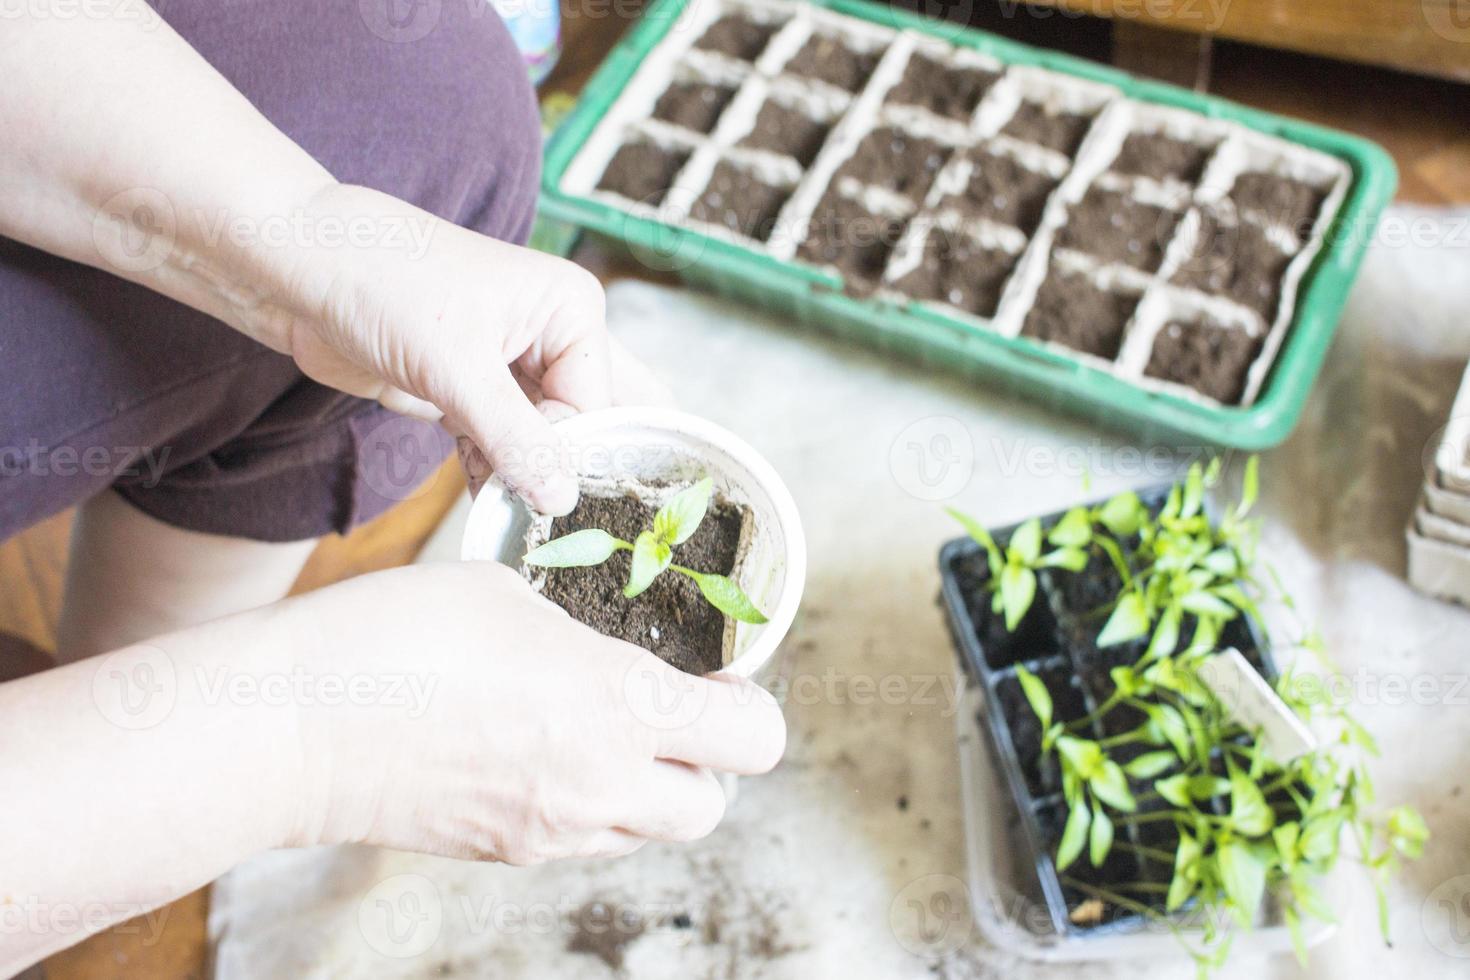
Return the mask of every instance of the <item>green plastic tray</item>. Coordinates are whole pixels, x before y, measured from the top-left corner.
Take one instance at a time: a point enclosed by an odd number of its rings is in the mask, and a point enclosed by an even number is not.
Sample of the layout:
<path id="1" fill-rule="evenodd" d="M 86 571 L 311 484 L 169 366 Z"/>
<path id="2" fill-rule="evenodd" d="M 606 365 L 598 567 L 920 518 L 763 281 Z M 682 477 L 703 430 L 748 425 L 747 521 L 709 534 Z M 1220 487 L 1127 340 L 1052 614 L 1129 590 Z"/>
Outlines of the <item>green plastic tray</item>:
<path id="1" fill-rule="evenodd" d="M 1230 121 L 1335 156 L 1352 167 L 1351 185 L 1298 292 L 1295 318 L 1257 400 L 1248 407 L 1217 407 L 1141 388 L 1023 338 L 1010 338 L 921 307 L 854 299 L 840 292 L 840 280 L 824 271 L 777 260 L 697 232 L 638 217 L 600 202 L 561 193 L 559 186 L 565 170 L 649 52 L 659 42 L 691 0 L 656 0 L 588 83 L 582 99 L 547 144 L 540 203 L 543 217 L 582 226 L 623 244 L 644 264 L 807 325 L 867 342 L 917 360 L 970 374 L 1047 404 L 1109 424 L 1122 424 L 1147 439 L 1261 449 L 1281 443 L 1295 424 L 1324 357 L 1374 226 L 1397 186 L 1396 168 L 1382 148 L 1364 139 L 1162 83 L 1140 79 L 1094 63 L 863 0 L 816 0 L 818 5 L 854 17 L 934 35 L 1009 63 L 1034 65 L 1115 86 L 1132 99 L 1171 106 Z"/>

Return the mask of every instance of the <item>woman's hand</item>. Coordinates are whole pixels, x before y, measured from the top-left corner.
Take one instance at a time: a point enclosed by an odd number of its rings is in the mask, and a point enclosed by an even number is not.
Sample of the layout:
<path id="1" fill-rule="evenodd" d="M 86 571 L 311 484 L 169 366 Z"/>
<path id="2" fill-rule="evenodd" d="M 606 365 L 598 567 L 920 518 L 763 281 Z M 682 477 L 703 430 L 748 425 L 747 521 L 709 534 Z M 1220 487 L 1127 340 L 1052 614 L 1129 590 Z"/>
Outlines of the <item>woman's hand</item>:
<path id="1" fill-rule="evenodd" d="M 307 672 L 361 679 L 365 689 L 387 690 L 379 680 L 407 675 L 406 689 L 421 692 L 415 704 L 304 705 L 299 709 L 303 771 L 297 844 L 358 841 L 452 856 L 526 864 L 564 857 L 630 853 L 648 839 L 683 841 L 705 836 L 721 819 L 726 798 L 710 769 L 751 775 L 771 769 L 784 751 L 785 725 L 774 698 L 748 681 L 716 675 L 704 679 L 683 674 L 638 647 L 597 634 L 530 589 L 515 572 L 490 562 L 411 567 L 360 578 L 286 603 L 279 614 L 292 621 L 292 634 L 307 631 Z"/>

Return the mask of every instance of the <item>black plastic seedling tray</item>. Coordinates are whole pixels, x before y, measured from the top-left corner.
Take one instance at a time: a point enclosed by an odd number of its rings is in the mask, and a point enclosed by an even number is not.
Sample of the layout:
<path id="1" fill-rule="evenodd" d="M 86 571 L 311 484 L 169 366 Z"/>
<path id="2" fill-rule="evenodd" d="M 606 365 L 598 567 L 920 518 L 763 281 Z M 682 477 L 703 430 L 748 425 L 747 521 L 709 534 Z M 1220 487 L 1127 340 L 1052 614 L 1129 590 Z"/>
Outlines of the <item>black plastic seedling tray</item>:
<path id="1" fill-rule="evenodd" d="M 990 574 L 983 549 L 968 536 L 949 541 L 940 550 L 941 595 L 951 633 L 965 671 L 982 690 L 987 708 L 984 724 L 1019 813 L 1047 909 L 1056 933 L 1062 936 L 1096 935 L 1137 930 L 1145 924 L 1142 916 L 1109 906 L 1109 917 L 1096 924 L 1078 925 L 1069 914 L 1087 896 L 1063 883 L 1052 856 L 1067 815 L 1055 761 L 1028 766 L 1024 760 L 1039 755 L 1041 731 L 1016 679 L 1015 666 L 1021 664 L 1046 682 L 1054 700 L 1057 721 L 1076 720 L 1088 716 L 1106 695 L 1099 682 L 1109 668 L 1135 661 L 1146 648 L 1146 640 L 1101 650 L 1087 640 L 1101 625 L 1074 611 L 1079 583 L 1094 572 L 1093 566 L 1078 574 L 1049 569 L 1038 574 L 1038 597 L 1014 633 L 1007 633 L 1002 618 L 992 612 L 985 584 Z M 1084 854 L 1068 871 L 1079 879 L 1095 874 L 1106 880 L 1142 880 L 1169 884 L 1173 868 L 1115 848 L 1101 869 L 1093 869 Z M 1269 681 L 1276 680 L 1277 670 L 1256 623 L 1243 613 L 1224 628 L 1220 647 L 1234 647 Z M 1172 844 L 1144 837 L 1138 824 L 1119 825 L 1119 834 L 1133 843 L 1172 851 Z M 1166 485 L 1138 493 L 1144 504 L 1157 511 L 1171 488 Z M 1003 549 L 1019 523 L 990 532 Z M 1094 721 L 1093 738 L 1119 733 Z M 1065 510 L 1042 517 L 1043 530 L 1055 525 Z"/>

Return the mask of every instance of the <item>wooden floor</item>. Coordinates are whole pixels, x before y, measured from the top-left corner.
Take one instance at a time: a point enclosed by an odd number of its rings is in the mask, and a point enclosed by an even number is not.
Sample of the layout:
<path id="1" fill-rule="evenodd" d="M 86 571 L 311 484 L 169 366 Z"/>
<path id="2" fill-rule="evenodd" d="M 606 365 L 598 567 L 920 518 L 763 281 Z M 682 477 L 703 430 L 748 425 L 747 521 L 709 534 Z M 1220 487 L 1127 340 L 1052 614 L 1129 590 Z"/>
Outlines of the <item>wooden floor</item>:
<path id="1" fill-rule="evenodd" d="M 1391 72 L 1227 44 L 1217 45 L 1211 87 L 1215 92 L 1246 103 L 1361 133 L 1383 144 L 1397 160 L 1401 174 L 1400 200 L 1428 204 L 1470 204 L 1470 93 L 1463 87 Z M 170 907 L 160 942 L 144 945 L 145 931 L 119 928 L 48 960 L 44 971 L 51 980 L 96 980 L 143 977 L 171 980 L 204 976 L 206 966 L 204 932 L 207 897 L 201 890 Z M 0 545 L 0 630 L 23 637 L 43 649 L 53 649 L 70 517 L 62 514 Z M 447 471 L 431 493 L 409 502 L 344 539 L 328 540 L 317 550 L 297 587 L 300 591 L 410 560 L 463 486 L 455 472 Z M 629 23 L 625 18 L 568 17 L 565 23 L 566 54 L 544 90 L 576 92 Z M 587 247 L 576 256 L 608 280 L 632 270 Z"/>

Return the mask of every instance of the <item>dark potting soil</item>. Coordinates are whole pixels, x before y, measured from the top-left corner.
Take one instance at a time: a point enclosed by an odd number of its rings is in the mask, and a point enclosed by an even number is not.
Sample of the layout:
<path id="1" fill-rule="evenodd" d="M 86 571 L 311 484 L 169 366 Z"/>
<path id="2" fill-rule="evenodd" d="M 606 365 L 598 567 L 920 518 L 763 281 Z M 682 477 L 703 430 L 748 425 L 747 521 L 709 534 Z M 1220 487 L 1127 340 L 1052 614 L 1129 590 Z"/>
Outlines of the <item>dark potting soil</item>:
<path id="1" fill-rule="evenodd" d="M 974 154 L 972 175 L 963 193 L 946 196 L 940 206 L 955 208 L 968 216 L 981 217 L 1017 228 L 1029 237 L 1041 221 L 1047 198 L 1058 183 L 1047 175 L 1028 169 L 1011 157 L 983 152 Z"/>
<path id="2" fill-rule="evenodd" d="M 907 221 L 872 214 L 859 203 L 829 189 L 814 210 L 806 238 L 798 248 L 798 257 L 811 263 L 836 265 L 849 289 L 858 292 L 872 289 L 881 277 L 893 249 L 903 232 Z"/>
<path id="3" fill-rule="evenodd" d="M 651 117 L 697 132 L 707 134 L 713 131 L 721 114 L 735 96 L 736 88 L 700 82 L 679 82 L 671 85 L 656 101 Z"/>
<path id="4" fill-rule="evenodd" d="M 599 181 L 598 188 L 616 193 L 631 200 L 656 205 L 660 203 L 690 155 L 689 151 L 665 148 L 648 142 L 639 141 L 625 144 L 618 149 Z"/>
<path id="5" fill-rule="evenodd" d="M 1081 201 L 1069 209 L 1067 220 L 1060 230 L 1057 241 L 1060 246 L 1084 252 L 1107 260 L 1121 262 L 1146 272 L 1157 272 L 1181 216 L 1176 212 L 1133 200 L 1120 193 L 1095 187 L 1086 192 Z"/>
<path id="6" fill-rule="evenodd" d="M 695 48 L 718 52 L 743 61 L 755 61 L 765 48 L 770 39 L 781 27 L 776 23 L 759 23 L 738 15 L 724 15 L 714 22 L 695 44 Z"/>
<path id="7" fill-rule="evenodd" d="M 1156 337 L 1145 371 L 1147 376 L 1184 384 L 1224 404 L 1238 404 L 1244 391 L 1247 372 L 1261 350 L 1262 339 L 1251 335 L 1244 330 L 1208 322 L 1186 323 L 1168 322 Z"/>
<path id="8" fill-rule="evenodd" d="M 675 667 L 693 674 L 704 674 L 721 668 L 725 615 L 705 601 L 695 583 L 675 572 L 662 573 L 645 592 L 631 601 L 622 595 L 630 571 L 630 552 L 619 551 L 601 565 L 583 568 L 548 569 L 543 595 L 565 608 L 572 617 L 606 635 L 644 647 Z M 746 512 L 727 503 L 715 502 L 692 537 L 675 549 L 675 562 L 695 570 L 727 575 L 733 569 Z M 551 537 L 597 527 L 630 542 L 652 525 L 654 510 L 631 495 L 606 498 L 583 495 L 571 514 L 552 520 Z"/>
<path id="9" fill-rule="evenodd" d="M 1064 880 L 1068 877 L 1109 891 L 1118 884 L 1140 880 L 1141 872 L 1137 859 L 1127 850 L 1114 846 L 1101 867 L 1093 867 L 1084 847 L 1084 853 L 1061 874 L 1063 878 L 1062 891 L 1067 908 L 1075 913 L 1092 897 L 1085 891 L 1069 884 Z M 1059 803 L 1038 809 L 1037 814 L 1049 852 L 1054 853 L 1063 831 L 1068 811 L 1065 803 Z M 1107 923 L 1132 914 L 1106 902 L 1100 915 L 1088 917 L 1076 916 L 1074 922 L 1078 928 L 1086 929 Z"/>
<path id="10" fill-rule="evenodd" d="M 720 225 L 733 232 L 761 241 L 769 240 L 774 229 L 778 213 L 789 197 L 791 191 L 764 183 L 749 173 L 723 160 L 715 168 L 706 188 L 691 208 L 690 215 L 694 219 Z"/>
<path id="11" fill-rule="evenodd" d="M 896 283 L 896 287 L 916 299 L 946 303 L 981 317 L 992 317 L 995 313 L 1004 287 L 1017 261 L 1017 256 L 1003 251 L 984 248 L 963 233 L 936 228 L 929 233 L 919 266 Z"/>
<path id="12" fill-rule="evenodd" d="M 996 688 L 1002 713 L 1009 727 L 1013 744 L 1032 798 L 1042 798 L 1061 790 L 1060 768 L 1053 753 L 1043 759 L 1041 750 L 1043 731 L 1039 721 L 1026 698 L 1018 680 L 1013 677 L 1005 677 L 999 681 Z M 1073 682 L 1070 667 L 1042 668 L 1036 673 L 1052 697 L 1054 721 L 1069 722 L 1082 718 L 1088 713 L 1081 689 Z"/>
<path id="13" fill-rule="evenodd" d="M 998 670 L 1019 662 L 1051 658 L 1061 652 L 1055 621 L 1043 596 L 1038 596 L 1013 632 L 1006 629 L 1003 617 L 991 611 L 991 593 L 988 588 L 989 568 L 983 552 L 978 551 L 959 556 L 952 567 L 976 632 L 985 662 L 992 669 Z"/>
<path id="14" fill-rule="evenodd" d="M 1257 214 L 1272 223 L 1291 228 L 1300 240 L 1309 236 L 1320 208 L 1327 195 L 1326 191 L 1304 182 L 1262 172 L 1245 172 L 1237 177 L 1227 196 L 1239 211 Z"/>
<path id="15" fill-rule="evenodd" d="M 882 187 L 916 201 L 922 200 L 929 187 L 951 153 L 951 148 L 923 137 L 912 135 L 891 127 L 883 127 L 870 132 L 860 143 L 854 153 L 838 170 L 834 178 L 851 177 L 863 183 Z"/>
<path id="16" fill-rule="evenodd" d="M 972 68 L 950 67 L 921 53 L 911 55 L 900 81 L 888 93 L 886 102 L 920 106 L 938 115 L 967 122 L 985 94 L 1000 76 L 996 73 Z"/>
<path id="17" fill-rule="evenodd" d="M 1259 313 L 1269 325 L 1275 318 L 1285 271 L 1293 256 L 1277 247 L 1257 224 L 1247 220 L 1229 221 L 1218 215 L 1207 215 L 1202 223 L 1200 240 L 1194 251 L 1173 276 L 1174 283 L 1214 295 L 1223 296 Z"/>
<path id="18" fill-rule="evenodd" d="M 1050 112 L 1040 103 L 1022 100 L 1011 118 L 1001 130 L 1001 134 L 1022 141 L 1042 146 L 1070 157 L 1074 156 L 1090 128 L 1092 117 L 1088 115 L 1064 112 Z"/>
<path id="19" fill-rule="evenodd" d="M 1138 296 L 1101 290 L 1082 274 L 1053 271 L 1042 283 L 1021 330 L 1023 336 L 1049 341 L 1109 360 L 1115 358 L 1121 346 L 1125 328 L 1138 303 Z"/>
<path id="20" fill-rule="evenodd" d="M 793 157 L 804 167 L 809 166 L 817 156 L 831 128 L 828 124 L 814 119 L 807 115 L 773 100 L 767 100 L 759 109 L 752 130 L 740 141 L 742 145 L 769 150 Z"/>
<path id="21" fill-rule="evenodd" d="M 1124 174 L 1145 177 L 1156 180 L 1173 179 L 1190 185 L 1198 182 L 1213 151 L 1212 147 L 1155 133 L 1134 132 L 1126 137 L 1110 169 Z"/>
<path id="22" fill-rule="evenodd" d="M 881 57 L 882 51 L 856 51 L 832 36 L 815 33 L 787 63 L 784 70 L 792 74 L 825 82 L 849 92 L 860 92 Z"/>

